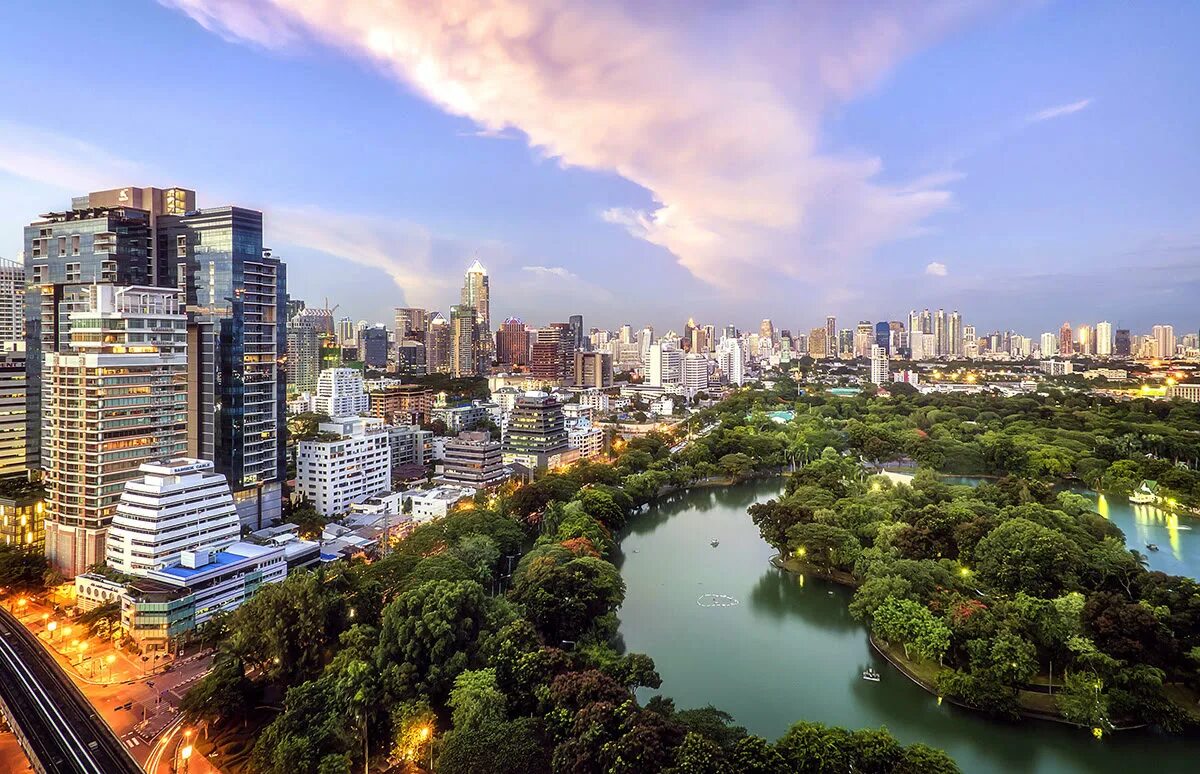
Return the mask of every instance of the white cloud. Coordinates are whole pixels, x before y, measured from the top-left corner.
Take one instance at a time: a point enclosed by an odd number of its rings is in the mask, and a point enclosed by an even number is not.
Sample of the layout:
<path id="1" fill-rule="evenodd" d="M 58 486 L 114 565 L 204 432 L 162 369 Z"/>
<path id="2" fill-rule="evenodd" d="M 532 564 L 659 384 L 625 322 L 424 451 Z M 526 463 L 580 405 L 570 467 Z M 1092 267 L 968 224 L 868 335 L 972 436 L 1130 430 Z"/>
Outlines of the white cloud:
<path id="1" fill-rule="evenodd" d="M 650 191 L 653 207 L 609 210 L 604 218 L 673 253 L 683 266 L 702 279 L 734 288 L 771 274 L 809 276 L 890 240 L 912 235 L 927 216 L 946 207 L 952 196 L 943 186 L 882 183 L 880 159 L 831 153 L 823 147 L 820 129 L 827 112 L 876 85 L 899 60 L 962 18 L 962 4 L 758 4 L 730 13 L 708 4 L 673 5 L 668 13 L 634 2 L 479 0 L 378 2 L 363 0 L 166 0 L 215 33 L 272 48 L 301 47 L 304 36 L 367 59 L 448 112 L 473 119 L 485 133 L 519 130 L 534 148 L 565 165 L 614 172 Z"/>
<path id="2" fill-rule="evenodd" d="M 563 267 L 529 266 L 522 266 L 521 271 L 528 272 L 541 276 L 549 276 L 567 280 L 579 280 L 577 275 Z"/>
<path id="3" fill-rule="evenodd" d="M 934 261 L 927 264 L 925 268 L 925 274 L 932 276 L 945 277 L 949 272 L 945 263 Z"/>
<path id="4" fill-rule="evenodd" d="M 139 179 L 145 172 L 141 165 L 114 155 L 92 144 L 38 127 L 6 120 L 0 120 L 0 135 L 3 139 L 3 151 L 0 155 L 0 172 L 31 181 L 70 191 L 75 194 L 127 185 L 131 179 Z"/>
<path id="5" fill-rule="evenodd" d="M 1076 113 L 1085 109 L 1092 103 L 1091 97 L 1073 102 L 1044 109 L 1037 112 L 1029 116 L 1027 120 L 1028 123 L 1034 123 L 1048 120 Z"/>

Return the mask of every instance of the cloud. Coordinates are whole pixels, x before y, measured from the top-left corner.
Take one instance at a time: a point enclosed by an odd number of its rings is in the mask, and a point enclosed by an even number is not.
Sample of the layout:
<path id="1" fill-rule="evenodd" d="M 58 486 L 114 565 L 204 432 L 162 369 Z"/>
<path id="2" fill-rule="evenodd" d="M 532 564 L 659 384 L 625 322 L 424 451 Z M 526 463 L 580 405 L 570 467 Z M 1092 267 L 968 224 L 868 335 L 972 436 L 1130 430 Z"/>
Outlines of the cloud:
<path id="1" fill-rule="evenodd" d="M 1091 97 L 1073 102 L 1044 109 L 1037 112 L 1031 115 L 1027 118 L 1027 123 L 1034 123 L 1048 120 L 1076 113 L 1083 110 L 1089 106 L 1092 102 Z"/>
<path id="2" fill-rule="evenodd" d="M 579 276 L 563 267 L 529 266 L 523 266 L 520 270 L 542 276 L 550 276 L 568 280 L 579 280 Z"/>
<path id="3" fill-rule="evenodd" d="M 90 143 L 38 127 L 6 120 L 0 120 L 0 134 L 4 139 L 4 149 L 0 156 L 0 172 L 34 182 L 70 191 L 76 194 L 127 185 L 130 179 L 139 179 L 146 171 L 141 165 L 114 155 Z"/>
<path id="4" fill-rule="evenodd" d="M 611 209 L 603 217 L 639 238 L 668 249 L 693 274 L 711 283 L 738 289 L 778 274 L 801 278 L 844 269 L 843 261 L 867 254 L 879 244 L 919 233 L 924 219 L 948 206 L 952 195 L 942 186 L 885 182 L 880 158 L 829 151 L 822 142 L 821 127 L 828 113 L 876 86 L 900 60 L 962 21 L 971 4 L 892 3 L 800 4 L 758 3 L 730 12 L 715 4 L 672 5 L 670 12 L 635 2 L 472 0 L 436 3 L 406 0 L 383 4 L 369 0 L 165 0 L 220 36 L 276 49 L 302 49 L 311 39 L 365 59 L 451 114 L 468 117 L 486 133 L 518 131 L 534 149 L 562 164 L 618 174 L 648 190 L 651 204 Z"/>
<path id="5" fill-rule="evenodd" d="M 925 268 L 925 275 L 944 277 L 948 274 L 947 266 L 941 262 L 934 261 L 927 264 Z"/>

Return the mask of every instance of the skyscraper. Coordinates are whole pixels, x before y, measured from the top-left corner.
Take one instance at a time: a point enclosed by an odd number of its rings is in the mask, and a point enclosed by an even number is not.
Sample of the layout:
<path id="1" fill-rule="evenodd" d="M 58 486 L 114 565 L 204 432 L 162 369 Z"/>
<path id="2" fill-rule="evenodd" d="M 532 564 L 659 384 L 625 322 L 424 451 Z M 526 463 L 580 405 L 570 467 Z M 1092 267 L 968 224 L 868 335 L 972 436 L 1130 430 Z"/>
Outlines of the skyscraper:
<path id="1" fill-rule="evenodd" d="M 510 317 L 503 322 L 496 335 L 497 347 L 497 359 L 502 365 L 511 366 L 519 366 L 528 364 L 529 354 L 529 335 L 524 322 L 518 318 Z"/>
<path id="2" fill-rule="evenodd" d="M 808 342 L 808 352 L 809 356 L 815 359 L 829 358 L 831 349 L 827 340 L 827 328 L 813 328 L 810 332 Z"/>
<path id="3" fill-rule="evenodd" d="M 26 478 L 29 473 L 26 412 L 27 408 L 27 381 L 25 343 L 21 341 L 0 341 L 0 478 Z M 41 524 L 37 528 L 40 535 Z"/>
<path id="4" fill-rule="evenodd" d="M 1059 354 L 1065 357 L 1071 357 L 1074 353 L 1074 345 L 1072 328 L 1069 322 L 1064 322 L 1059 331 L 1058 344 Z"/>
<path id="5" fill-rule="evenodd" d="M 962 317 L 959 311 L 955 310 L 949 315 L 947 328 L 948 332 L 948 349 L 947 354 L 953 357 L 961 357 L 964 353 L 964 335 Z"/>
<path id="6" fill-rule="evenodd" d="M 1050 332 L 1043 332 L 1040 338 L 1040 352 L 1043 357 L 1054 357 L 1058 352 L 1058 339 L 1054 333 Z"/>
<path id="7" fill-rule="evenodd" d="M 573 351 L 577 352 L 585 350 L 584 323 L 582 315 L 576 314 L 569 317 L 568 322 L 573 343 Z"/>
<path id="8" fill-rule="evenodd" d="M 100 285 L 82 286 L 58 322 L 68 343 L 44 354 L 42 447 L 47 489 L 46 508 L 46 552 L 52 566 L 68 578 L 105 559 L 105 538 L 124 482 L 136 477 L 141 463 L 181 456 L 188 446 L 188 393 L 187 322 L 179 292 L 161 287 Z"/>
<path id="9" fill-rule="evenodd" d="M 934 334 L 933 319 L 932 315 L 928 307 L 920 312 L 918 320 L 918 328 L 914 328 L 914 330 L 918 329 L 923 333 L 930 334 Z"/>
<path id="10" fill-rule="evenodd" d="M 321 366 L 321 335 L 315 326 L 311 324 L 311 318 L 304 315 L 297 315 L 287 322 L 287 381 L 288 389 L 297 393 L 312 392 L 316 389 Z"/>
<path id="11" fill-rule="evenodd" d="M 950 340 L 947 317 L 944 309 L 940 308 L 936 311 L 933 320 L 933 331 L 936 342 L 936 352 L 937 356 L 941 357 L 949 355 L 950 351 Z"/>
<path id="12" fill-rule="evenodd" d="M 891 331 L 890 324 L 885 321 L 881 321 L 875 324 L 875 339 L 874 343 L 884 349 L 884 351 L 890 353 L 891 349 Z"/>
<path id="13" fill-rule="evenodd" d="M 647 376 L 648 383 L 653 386 L 659 386 L 682 383 L 683 352 L 675 344 L 673 340 L 663 339 L 651 344 L 649 352 Z"/>
<path id="14" fill-rule="evenodd" d="M 426 334 L 426 363 L 428 373 L 451 373 L 451 359 L 452 337 L 450 324 L 441 313 L 435 311 L 429 319 Z"/>
<path id="15" fill-rule="evenodd" d="M 454 377 L 473 376 L 480 372 L 476 358 L 481 353 L 476 336 L 477 332 L 476 309 L 466 303 L 450 307 L 450 372 Z"/>
<path id="16" fill-rule="evenodd" d="M 573 385 L 578 387 L 603 388 L 611 387 L 613 374 L 612 357 L 610 353 L 576 351 L 573 358 Z"/>
<path id="17" fill-rule="evenodd" d="M 775 332 L 772 320 L 768 318 L 761 321 L 760 326 L 760 339 L 763 340 L 765 347 L 769 348 L 773 346 L 775 337 Z"/>
<path id="18" fill-rule="evenodd" d="M 536 378 L 547 381 L 557 381 L 562 379 L 564 375 L 563 343 L 561 339 L 564 331 L 559 327 L 549 326 L 537 330 L 531 346 L 530 369 L 531 374 Z"/>
<path id="19" fill-rule="evenodd" d="M 744 367 L 743 354 L 740 341 L 735 337 L 723 337 L 717 348 L 717 359 L 718 365 L 725 377 L 728 384 L 742 386 L 744 379 Z"/>
<path id="20" fill-rule="evenodd" d="M 1133 352 L 1133 347 L 1131 333 L 1129 329 L 1117 329 L 1115 333 L 1114 346 L 1114 356 L 1128 358 L 1132 356 Z"/>
<path id="21" fill-rule="evenodd" d="M 477 258 L 467 270 L 461 294 L 461 305 L 473 309 L 476 328 L 473 339 L 474 352 L 472 359 L 474 372 L 482 373 L 493 360 L 494 352 L 490 322 L 490 287 L 487 271 Z"/>
<path id="22" fill-rule="evenodd" d="M 1080 326 L 1078 330 L 1078 345 L 1079 353 L 1085 356 L 1095 354 L 1094 330 L 1091 326 L 1086 324 Z"/>
<path id="23" fill-rule="evenodd" d="M 1151 335 L 1154 343 L 1154 357 L 1166 359 L 1175 357 L 1176 341 L 1172 325 L 1160 325 L 1153 326 Z"/>
<path id="24" fill-rule="evenodd" d="M 284 425 L 286 413 L 286 266 L 263 247 L 263 213 L 231 205 L 158 217 L 156 256 L 169 266 L 168 275 L 187 296 L 189 347 L 189 457 L 211 460 L 217 473 L 227 477 L 242 523 L 258 528 L 280 518 L 282 507 L 282 485 L 286 472 Z M 318 323 L 328 335 L 334 334 L 332 312 L 324 309 Z"/>
<path id="25" fill-rule="evenodd" d="M 388 332 L 383 325 L 377 325 L 365 329 L 360 336 L 359 347 L 359 356 L 367 368 L 383 369 L 387 367 L 388 360 L 389 344 Z"/>
<path id="26" fill-rule="evenodd" d="M 875 333 L 872 324 L 868 321 L 860 321 L 856 327 L 854 334 L 853 345 L 853 353 L 854 357 L 870 357 L 871 347 L 875 342 Z"/>
<path id="27" fill-rule="evenodd" d="M 1095 354 L 1102 357 L 1107 357 L 1113 355 L 1113 331 L 1111 323 L 1105 321 L 1101 321 L 1095 327 Z"/>
<path id="28" fill-rule="evenodd" d="M 24 317 L 25 269 L 23 265 L 17 262 L 0 259 L 0 342 L 24 341 Z"/>
<path id="29" fill-rule="evenodd" d="M 854 357 L 854 336 L 855 332 L 852 328 L 839 329 L 838 335 L 837 350 L 839 357 Z"/>
<path id="30" fill-rule="evenodd" d="M 397 307 L 395 311 L 395 331 L 397 341 L 407 338 L 415 338 L 423 340 L 427 325 L 427 314 L 425 309 L 410 307 Z"/>

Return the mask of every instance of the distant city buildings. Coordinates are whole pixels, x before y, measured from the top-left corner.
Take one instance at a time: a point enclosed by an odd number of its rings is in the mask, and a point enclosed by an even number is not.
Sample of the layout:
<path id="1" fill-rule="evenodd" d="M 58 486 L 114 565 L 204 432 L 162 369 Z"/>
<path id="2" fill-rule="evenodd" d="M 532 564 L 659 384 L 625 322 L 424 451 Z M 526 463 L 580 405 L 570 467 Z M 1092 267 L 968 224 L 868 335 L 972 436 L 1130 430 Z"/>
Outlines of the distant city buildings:
<path id="1" fill-rule="evenodd" d="M 348 368 L 335 368 L 322 371 L 319 378 L 314 404 L 315 411 L 331 417 L 354 416 L 367 413 L 371 407 L 370 399 L 365 391 L 362 373 L 356 369 Z"/>

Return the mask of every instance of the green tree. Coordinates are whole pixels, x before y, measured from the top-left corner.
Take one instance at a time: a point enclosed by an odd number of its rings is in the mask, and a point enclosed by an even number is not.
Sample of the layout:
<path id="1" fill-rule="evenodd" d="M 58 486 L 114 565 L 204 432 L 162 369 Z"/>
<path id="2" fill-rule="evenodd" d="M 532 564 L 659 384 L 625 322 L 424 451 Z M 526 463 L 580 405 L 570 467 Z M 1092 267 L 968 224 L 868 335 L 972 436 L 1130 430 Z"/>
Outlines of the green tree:
<path id="1" fill-rule="evenodd" d="M 500 556 L 500 550 L 494 540 L 488 536 L 476 533 L 471 533 L 460 538 L 452 550 L 455 557 L 471 570 L 474 578 L 482 585 L 491 584 L 496 564 Z"/>
<path id="2" fill-rule="evenodd" d="M 790 554 L 803 556 L 805 560 L 824 570 L 852 568 L 861 551 L 861 543 L 847 530 L 833 525 L 821 523 L 799 523 L 787 529 L 787 547 Z"/>
<path id="3" fill-rule="evenodd" d="M 1061 533 L 1023 518 L 1014 518 L 998 526 L 980 541 L 975 552 L 978 574 L 989 584 L 998 589 L 1010 592 L 1023 591 L 1038 596 L 1052 596 L 1057 592 L 1073 585 L 1082 559 L 1078 545 Z"/>
<path id="4" fill-rule="evenodd" d="M 1067 676 L 1064 687 L 1056 694 L 1056 703 L 1064 718 L 1072 722 L 1094 728 L 1112 728 L 1109 719 L 1108 695 L 1105 691 L 1103 682 L 1096 673 L 1085 671 L 1075 671 Z"/>
<path id="5" fill-rule="evenodd" d="M 624 598 L 625 586 L 616 568 L 604 560 L 592 557 L 578 557 L 561 564 L 546 562 L 532 563 L 526 571 L 516 578 L 510 594 L 514 601 L 525 606 L 527 616 L 549 644 L 557 644 L 566 640 L 578 640 L 597 618 L 616 609 Z"/>
<path id="6" fill-rule="evenodd" d="M 41 590 L 49 566 L 43 554 L 25 550 L 9 545 L 0 545 L 0 588 L 9 588 L 22 591 Z"/>
<path id="7" fill-rule="evenodd" d="M 464 730 L 477 729 L 487 725 L 493 725 L 504 721 L 506 717 L 506 697 L 498 688 L 495 669 L 485 669 L 464 671 L 456 677 L 450 694 L 449 705 L 452 710 L 452 721 L 455 728 Z"/>
<path id="8" fill-rule="evenodd" d="M 244 720 L 253 708 L 260 692 L 247 676 L 244 663 L 239 657 L 220 654 L 214 660 L 212 670 L 185 694 L 181 707 L 184 714 L 194 722 L 202 720 L 229 721 Z"/>

